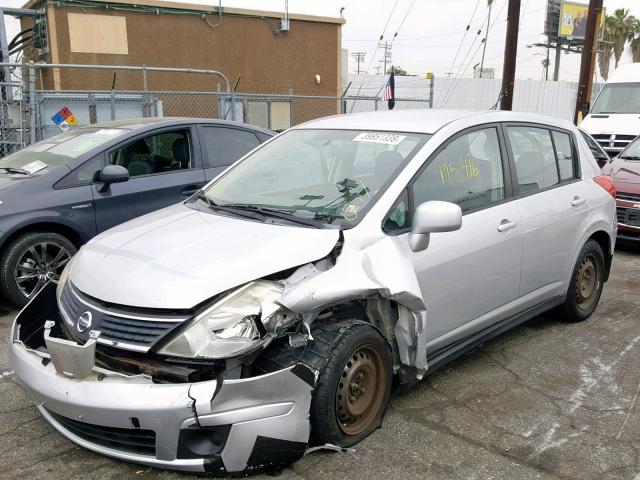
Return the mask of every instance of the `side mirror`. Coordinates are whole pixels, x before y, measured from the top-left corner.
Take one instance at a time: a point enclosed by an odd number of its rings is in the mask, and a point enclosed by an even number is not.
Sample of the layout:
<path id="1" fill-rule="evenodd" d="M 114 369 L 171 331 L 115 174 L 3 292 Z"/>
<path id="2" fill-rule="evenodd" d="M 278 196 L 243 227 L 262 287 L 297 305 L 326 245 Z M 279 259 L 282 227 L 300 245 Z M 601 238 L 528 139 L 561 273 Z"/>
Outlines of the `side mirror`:
<path id="1" fill-rule="evenodd" d="M 428 201 L 417 206 L 412 220 L 411 232 L 409 238 L 410 247 L 415 253 L 424 250 L 428 247 L 431 233 L 442 232 L 448 232 L 460 229 L 462 225 L 462 212 L 460 207 L 454 203 L 439 201 Z"/>
<path id="2" fill-rule="evenodd" d="M 119 183 L 128 181 L 130 177 L 129 172 L 126 168 L 120 165 L 108 165 L 98 172 L 97 181 L 104 184 L 103 188 L 107 188 L 109 184 L 115 183 Z"/>

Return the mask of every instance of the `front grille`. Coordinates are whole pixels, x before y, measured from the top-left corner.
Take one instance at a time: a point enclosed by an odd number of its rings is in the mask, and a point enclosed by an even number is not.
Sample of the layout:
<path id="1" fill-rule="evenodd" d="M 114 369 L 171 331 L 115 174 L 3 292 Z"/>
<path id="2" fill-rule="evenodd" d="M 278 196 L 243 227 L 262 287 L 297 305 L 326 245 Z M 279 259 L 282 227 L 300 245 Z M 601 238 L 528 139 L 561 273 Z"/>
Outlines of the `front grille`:
<path id="1" fill-rule="evenodd" d="M 617 219 L 618 223 L 623 223 L 625 222 L 626 208 L 621 207 L 617 207 L 616 210 Z"/>
<path id="2" fill-rule="evenodd" d="M 118 428 L 89 424 L 65 417 L 48 410 L 47 411 L 54 419 L 58 423 L 65 429 L 76 436 L 90 443 L 121 451 L 143 455 L 151 456 L 155 456 L 156 452 L 156 436 L 154 431 L 150 430 Z"/>
<path id="3" fill-rule="evenodd" d="M 119 348 L 146 351 L 164 336 L 184 321 L 184 317 L 166 319 L 141 319 L 136 315 L 124 313 L 108 311 L 89 300 L 80 292 L 68 283 L 63 288 L 60 298 L 60 306 L 63 311 L 62 316 L 66 318 L 68 326 L 73 336 L 85 341 L 88 339 L 89 330 L 99 330 L 101 334 L 98 340 L 99 343 L 119 346 Z M 82 313 L 88 311 L 92 313 L 92 325 L 84 332 L 80 332 L 75 328 L 75 323 Z"/>
<path id="4" fill-rule="evenodd" d="M 629 226 L 640 227 L 640 209 L 629 208 L 621 207 L 617 207 L 616 210 L 617 219 L 618 223 L 624 224 Z"/>
<path id="5" fill-rule="evenodd" d="M 633 194 L 621 192 L 616 193 L 616 199 L 629 201 L 634 202 L 640 202 L 640 194 Z"/>
<path id="6" fill-rule="evenodd" d="M 607 151 L 613 151 L 617 152 L 621 151 L 633 141 L 636 137 L 635 135 L 617 134 L 613 135 L 609 134 L 595 134 L 591 136 L 599 143 L 601 147 Z"/>

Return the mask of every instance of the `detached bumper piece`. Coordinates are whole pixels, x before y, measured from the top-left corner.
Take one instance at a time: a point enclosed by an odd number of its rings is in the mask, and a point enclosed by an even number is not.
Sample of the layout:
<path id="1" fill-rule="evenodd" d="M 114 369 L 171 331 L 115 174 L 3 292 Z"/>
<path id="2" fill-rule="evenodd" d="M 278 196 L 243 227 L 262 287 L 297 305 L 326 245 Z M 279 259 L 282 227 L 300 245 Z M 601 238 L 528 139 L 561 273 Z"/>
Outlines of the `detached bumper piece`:
<path id="1" fill-rule="evenodd" d="M 34 399 L 40 412 L 61 434 L 87 449 L 118 459 L 156 467 L 216 475 L 249 473 L 279 468 L 295 461 L 303 455 L 309 439 L 309 415 L 313 378 L 304 366 L 298 365 L 260 376 L 234 380 L 212 380 L 188 383 L 154 383 L 149 375 L 128 375 L 95 366 L 94 358 L 99 332 L 95 330 L 83 346 L 63 338 L 56 306 L 54 286 L 49 284 L 18 315 L 12 329 L 10 355 L 15 372 Z"/>

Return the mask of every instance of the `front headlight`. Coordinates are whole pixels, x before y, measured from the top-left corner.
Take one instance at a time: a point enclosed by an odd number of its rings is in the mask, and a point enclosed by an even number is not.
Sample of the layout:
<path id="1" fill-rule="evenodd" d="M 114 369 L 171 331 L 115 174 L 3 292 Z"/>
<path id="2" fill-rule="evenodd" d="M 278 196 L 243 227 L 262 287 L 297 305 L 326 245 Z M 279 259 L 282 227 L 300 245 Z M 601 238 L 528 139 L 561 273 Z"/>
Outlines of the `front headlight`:
<path id="1" fill-rule="evenodd" d="M 246 285 L 212 305 L 190 322 L 184 331 L 160 350 L 159 354 L 181 357 L 200 357 L 220 359 L 239 355 L 251 351 L 261 343 L 261 333 L 257 322 L 268 318 L 279 310 L 279 306 L 273 302 L 282 294 L 282 287 L 276 284 L 262 281 L 257 281 Z"/>
<path id="2" fill-rule="evenodd" d="M 62 291 L 68 279 L 69 274 L 73 261 L 75 257 L 72 257 L 67 263 L 60 276 L 57 283 L 56 292 L 56 297 L 59 304 Z"/>

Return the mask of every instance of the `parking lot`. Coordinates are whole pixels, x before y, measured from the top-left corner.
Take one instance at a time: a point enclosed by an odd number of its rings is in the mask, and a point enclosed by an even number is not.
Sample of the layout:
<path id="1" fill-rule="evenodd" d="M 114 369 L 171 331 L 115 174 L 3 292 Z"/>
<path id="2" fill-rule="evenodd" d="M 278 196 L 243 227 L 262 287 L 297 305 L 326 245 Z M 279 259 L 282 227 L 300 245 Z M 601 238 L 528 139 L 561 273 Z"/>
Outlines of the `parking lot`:
<path id="1" fill-rule="evenodd" d="M 354 454 L 314 452 L 281 473 L 281 479 L 372 478 L 513 479 L 640 479 L 640 407 L 637 403 L 640 386 L 640 344 L 638 278 L 640 267 L 640 249 L 618 248 L 612 273 L 595 316 L 581 324 L 564 324 L 549 318 L 539 318 L 506 334 L 465 356 L 408 391 L 396 394 L 392 400 L 383 428 L 358 445 Z M 0 479 L 143 478 L 179 479 L 185 475 L 118 462 L 86 451 L 62 437 L 42 419 L 12 372 L 7 353 L 7 343 L 3 340 L 0 352 L 0 447 L 3 457 Z M 15 312 L 5 309 L 0 320 L 0 335 L 7 340 Z"/>

